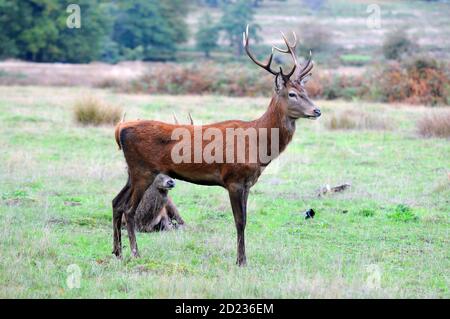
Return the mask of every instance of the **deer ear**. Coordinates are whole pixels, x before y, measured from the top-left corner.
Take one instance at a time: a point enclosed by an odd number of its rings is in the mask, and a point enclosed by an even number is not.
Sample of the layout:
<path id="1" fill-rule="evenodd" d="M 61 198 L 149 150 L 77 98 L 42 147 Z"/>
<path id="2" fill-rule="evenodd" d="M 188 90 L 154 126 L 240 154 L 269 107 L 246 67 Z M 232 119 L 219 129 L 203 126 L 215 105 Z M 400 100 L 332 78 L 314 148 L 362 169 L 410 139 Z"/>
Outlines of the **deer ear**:
<path id="1" fill-rule="evenodd" d="M 278 73 L 275 78 L 275 90 L 277 94 L 284 88 L 286 83 L 285 82 L 281 73 Z"/>

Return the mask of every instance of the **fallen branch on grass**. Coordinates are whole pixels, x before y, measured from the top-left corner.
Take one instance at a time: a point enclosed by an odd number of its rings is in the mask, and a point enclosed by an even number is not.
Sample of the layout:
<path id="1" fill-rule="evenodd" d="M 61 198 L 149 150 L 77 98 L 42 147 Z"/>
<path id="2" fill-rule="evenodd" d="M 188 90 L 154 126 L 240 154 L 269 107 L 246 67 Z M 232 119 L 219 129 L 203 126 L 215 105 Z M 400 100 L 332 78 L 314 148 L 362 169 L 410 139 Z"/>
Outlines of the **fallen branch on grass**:
<path id="1" fill-rule="evenodd" d="M 327 194 L 341 192 L 347 189 L 351 186 L 351 184 L 345 183 L 340 185 L 332 187 L 331 188 L 329 184 L 327 184 L 319 188 L 317 196 L 320 197 L 321 197 Z"/>

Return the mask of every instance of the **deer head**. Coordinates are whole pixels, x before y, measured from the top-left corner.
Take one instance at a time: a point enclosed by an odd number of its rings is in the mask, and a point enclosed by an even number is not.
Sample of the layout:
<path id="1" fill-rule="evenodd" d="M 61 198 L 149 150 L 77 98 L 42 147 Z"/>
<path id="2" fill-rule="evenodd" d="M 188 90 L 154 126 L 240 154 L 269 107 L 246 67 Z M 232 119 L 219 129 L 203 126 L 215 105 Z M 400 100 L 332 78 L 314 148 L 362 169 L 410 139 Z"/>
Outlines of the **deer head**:
<path id="1" fill-rule="evenodd" d="M 301 67 L 298 62 L 295 51 L 297 43 L 297 38 L 293 31 L 294 41 L 291 45 L 285 36 L 282 32 L 282 36 L 287 48 L 283 49 L 273 46 L 272 51 L 266 64 L 262 63 L 256 59 L 250 51 L 248 46 L 249 42 L 249 28 L 248 24 L 246 30 L 243 34 L 243 45 L 247 54 L 253 62 L 275 76 L 275 94 L 280 98 L 281 104 L 287 116 L 292 119 L 304 118 L 315 119 L 321 115 L 320 109 L 316 106 L 308 96 L 305 87 L 307 81 L 311 74 L 310 72 L 313 67 L 312 56 L 311 52 L 305 65 Z M 284 53 L 290 54 L 295 64 L 289 73 L 285 74 L 280 66 L 279 71 L 274 71 L 271 66 L 274 50 Z"/>

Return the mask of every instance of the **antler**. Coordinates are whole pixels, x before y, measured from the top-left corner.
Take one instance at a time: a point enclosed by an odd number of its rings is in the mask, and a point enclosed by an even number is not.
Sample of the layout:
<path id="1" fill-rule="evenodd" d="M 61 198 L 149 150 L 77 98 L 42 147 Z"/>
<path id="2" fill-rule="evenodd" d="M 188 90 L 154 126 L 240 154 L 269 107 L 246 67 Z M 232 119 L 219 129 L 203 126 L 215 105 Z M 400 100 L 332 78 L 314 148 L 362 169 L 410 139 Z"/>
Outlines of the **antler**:
<path id="1" fill-rule="evenodd" d="M 252 54 L 249 50 L 248 46 L 249 42 L 249 25 L 247 25 L 246 30 L 243 34 L 243 45 L 245 50 L 247 54 L 253 62 L 264 69 L 270 73 L 274 75 L 278 75 L 278 72 L 273 71 L 270 66 L 272 61 L 274 52 L 273 53 L 274 48 L 273 48 L 267 63 L 265 64 L 262 63 L 257 60 Z"/>
<path id="2" fill-rule="evenodd" d="M 309 57 L 305 65 L 301 71 L 300 71 L 298 76 L 297 77 L 296 81 L 300 82 L 303 78 L 310 74 L 309 72 L 311 71 L 314 65 L 314 64 L 312 61 L 312 53 L 310 49 L 310 52 Z"/>
<path id="3" fill-rule="evenodd" d="M 251 59 L 254 63 L 276 76 L 276 75 L 281 74 L 285 80 L 289 79 L 295 71 L 297 64 L 295 56 L 295 52 L 290 52 L 295 64 L 294 65 L 293 69 L 287 74 L 283 74 L 282 68 L 280 66 L 280 71 L 278 72 L 273 71 L 270 66 L 273 58 L 274 50 L 275 49 L 276 49 L 281 52 L 286 53 L 290 51 L 284 51 L 274 46 L 272 46 L 272 51 L 266 64 L 264 64 L 260 62 L 253 56 L 249 50 L 248 46 L 249 40 L 249 25 L 247 25 L 246 30 L 243 34 L 243 45 L 247 54 Z M 287 41 L 284 36 L 284 33 L 283 36 L 287 44 Z M 295 44 L 294 46 L 294 51 L 295 49 Z"/>
<path id="4" fill-rule="evenodd" d="M 289 53 L 292 57 L 294 61 L 296 66 L 299 67 L 299 65 L 295 52 L 297 44 L 297 38 L 295 32 L 293 32 L 294 42 L 293 44 L 290 44 L 283 32 L 281 32 L 284 41 L 287 47 L 287 49 L 281 49 L 275 46 L 273 46 L 273 48 L 280 52 L 285 53 Z M 301 70 L 298 75 L 295 81 L 301 82 L 300 81 L 306 76 L 307 76 L 313 67 L 314 66 L 312 62 L 312 53 L 310 49 L 310 51 L 309 58 L 306 64 Z"/>
<path id="5" fill-rule="evenodd" d="M 284 33 L 282 32 L 281 32 L 283 39 L 287 47 L 287 49 L 281 49 L 276 46 L 273 46 L 273 48 L 280 52 L 285 53 L 289 53 L 293 59 L 296 66 L 298 65 L 298 63 L 295 52 L 297 44 L 297 38 L 295 32 L 292 32 L 294 37 L 294 42 L 291 46 L 291 43 L 290 45 Z"/>

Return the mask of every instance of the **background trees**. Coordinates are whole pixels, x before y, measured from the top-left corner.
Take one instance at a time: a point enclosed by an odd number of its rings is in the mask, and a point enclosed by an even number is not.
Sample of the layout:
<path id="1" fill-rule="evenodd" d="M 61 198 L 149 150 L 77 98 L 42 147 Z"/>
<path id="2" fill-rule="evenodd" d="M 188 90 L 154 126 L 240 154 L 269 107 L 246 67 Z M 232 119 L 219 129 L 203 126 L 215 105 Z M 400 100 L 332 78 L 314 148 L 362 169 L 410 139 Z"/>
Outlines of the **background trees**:
<path id="1" fill-rule="evenodd" d="M 128 0 L 126 1 L 121 1 L 117 9 L 118 14 L 115 20 L 113 34 L 113 40 L 119 45 L 122 55 L 130 55 L 134 52 L 137 58 L 141 58 L 145 60 L 164 60 L 173 59 L 178 43 L 186 41 L 188 33 L 186 24 L 184 20 L 187 10 L 186 2 L 181 0 L 152 1 L 144 0 Z"/>
<path id="2" fill-rule="evenodd" d="M 235 54 L 238 56 L 242 55 L 243 51 L 242 40 L 242 33 L 245 29 L 246 25 L 251 23 L 253 20 L 254 11 L 253 10 L 252 2 L 244 0 L 238 0 L 238 1 L 224 5 L 223 13 L 222 17 L 220 21 L 220 29 L 223 30 L 230 46 L 234 49 Z M 253 25 L 254 31 L 253 29 L 252 38 L 258 39 L 257 35 L 255 31 L 255 27 L 258 28 L 258 26 Z"/>
<path id="3" fill-rule="evenodd" d="M 184 20 L 187 10 L 186 2 L 181 0 L 152 1 L 144 0 L 131 0 L 115 1 L 107 3 L 99 0 L 83 0 L 77 1 L 81 9 L 81 28 L 68 28 L 66 22 L 69 15 L 66 11 L 67 4 L 58 1 L 46 0 L 24 0 L 18 1 L 0 0 L 0 58 L 12 57 L 37 62 L 77 62 L 82 63 L 100 59 L 113 62 L 123 58 L 131 59 L 158 60 L 173 59 L 177 44 L 186 40 L 187 36 L 187 26 Z"/>
<path id="4" fill-rule="evenodd" d="M 189 10 L 193 7 L 202 8 L 216 8 L 216 12 L 220 12 L 220 16 L 214 20 L 207 10 L 203 14 L 195 34 L 195 48 L 209 58 L 211 51 L 219 49 L 219 40 L 221 33 L 224 41 L 220 42 L 224 51 L 231 51 L 235 55 L 242 55 L 241 35 L 247 24 L 252 24 L 252 38 L 257 39 L 257 25 L 253 24 L 253 7 L 260 5 L 261 1 L 229 0 L 205 0 L 201 1 L 167 0 L 163 1 L 151 0 L 115 0 L 106 2 L 101 0 L 77 0 L 81 13 L 81 28 L 68 28 L 67 19 L 70 14 L 66 11 L 67 3 L 50 0 L 24 0 L 18 1 L 0 0 L 0 58 L 15 58 L 38 62 L 59 62 L 82 63 L 98 60 L 113 63 L 123 60 L 142 60 L 161 61 L 174 60 L 181 44 L 187 41 L 189 33 L 186 21 Z"/>
<path id="5" fill-rule="evenodd" d="M 58 2 L 47 0 L 32 0 L 14 1 L 0 0 L 0 40 L 2 44 L 0 48 L 0 57 L 12 57 L 39 62 L 57 61 L 66 62 L 87 62 L 99 58 L 102 40 L 108 25 L 108 16 L 104 14 L 102 5 L 96 0 L 88 0 L 78 1 L 83 10 L 82 25 L 81 29 L 71 29 L 67 27 L 66 22 L 67 17 L 66 6 Z"/>
<path id="6" fill-rule="evenodd" d="M 187 61 L 197 58 L 199 51 L 208 58 L 214 50 L 221 51 L 212 58 L 224 61 L 232 61 L 243 53 L 241 37 L 246 25 L 251 24 L 252 41 L 258 41 L 259 22 L 267 32 L 273 32 L 274 28 L 296 29 L 302 41 L 301 52 L 306 55 L 311 48 L 317 60 L 322 62 L 341 60 L 338 54 L 346 56 L 368 55 L 374 46 L 380 46 L 381 42 L 377 41 L 388 25 L 375 33 L 370 28 L 362 28 L 348 34 L 346 40 L 341 36 L 347 29 L 335 21 L 320 22 L 322 15 L 332 12 L 337 17 L 351 17 L 355 19 L 365 19 L 367 5 L 356 0 L 348 5 L 341 1 L 311 0 L 171 0 L 79 0 L 74 2 L 81 6 L 81 28 L 69 29 L 66 24 L 69 13 L 65 10 L 70 2 L 50 0 L 0 0 L 0 59 L 11 58 L 40 62 L 62 62 L 83 63 L 98 60 L 114 63 L 124 60 L 141 60 L 164 61 L 177 59 Z M 408 42 L 402 34 L 385 41 L 382 51 L 387 59 L 398 59 L 397 51 L 405 51 L 416 38 L 424 38 L 416 24 L 407 17 L 399 17 L 398 21 L 407 20 L 412 29 L 409 33 L 416 36 Z M 444 12 L 447 8 L 444 1 L 423 0 L 416 3 L 425 14 L 432 13 L 428 8 Z M 445 22 L 433 20 L 435 35 L 445 37 Z M 397 12 L 398 7 L 406 6 L 407 1 L 398 1 L 391 4 L 383 4 L 386 9 Z M 256 54 L 261 53 L 270 45 L 267 41 L 254 47 Z M 294 17 L 304 16 L 298 23 L 291 19 L 283 20 L 283 15 Z M 448 48 L 443 38 L 432 45 Z M 255 21 L 255 10 L 259 13 Z M 317 18 L 309 20 L 310 15 Z M 353 40 L 356 44 L 348 45 Z M 353 51 L 361 51 L 355 55 Z"/>
<path id="7" fill-rule="evenodd" d="M 210 52 L 218 47 L 218 43 L 219 31 L 218 27 L 215 25 L 210 15 L 207 12 L 201 19 L 198 30 L 196 34 L 196 45 L 197 49 L 203 52 L 207 58 L 210 56 Z"/>

